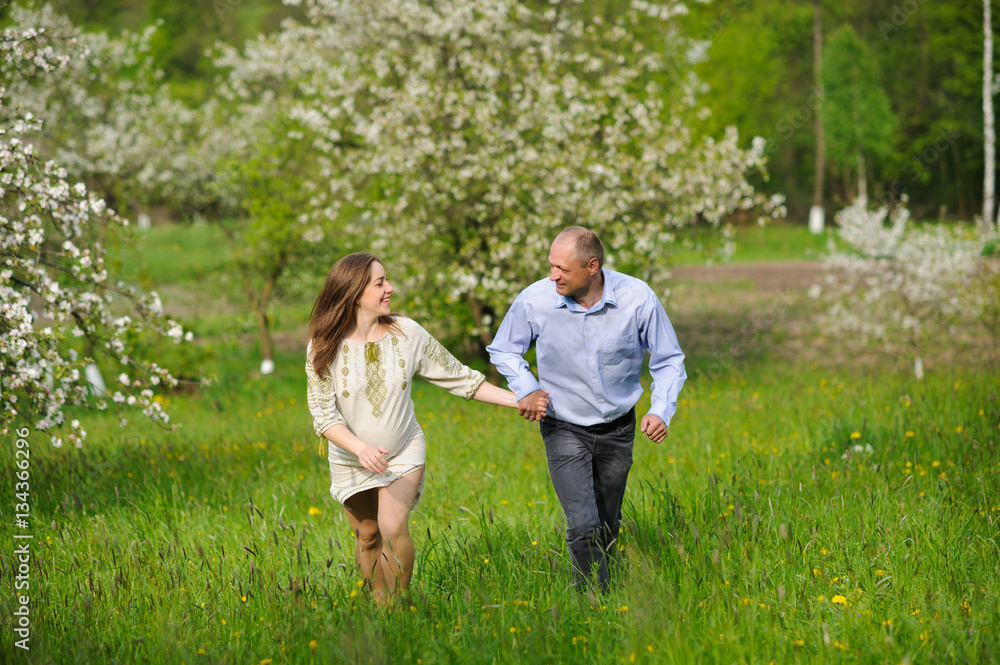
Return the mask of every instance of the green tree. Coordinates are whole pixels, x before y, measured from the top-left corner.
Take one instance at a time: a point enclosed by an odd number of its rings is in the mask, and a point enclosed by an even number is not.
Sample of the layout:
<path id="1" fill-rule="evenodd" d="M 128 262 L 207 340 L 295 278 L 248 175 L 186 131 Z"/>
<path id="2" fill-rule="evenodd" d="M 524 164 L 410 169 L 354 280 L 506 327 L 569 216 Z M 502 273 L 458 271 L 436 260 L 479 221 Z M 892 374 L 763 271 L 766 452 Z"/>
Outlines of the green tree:
<path id="1" fill-rule="evenodd" d="M 822 114 L 829 158 L 847 172 L 853 163 L 856 169 L 857 181 L 856 197 L 862 207 L 867 206 L 868 158 L 883 159 L 891 153 L 897 122 L 888 97 L 882 87 L 879 73 L 868 49 L 851 26 L 845 25 L 835 31 L 828 40 L 822 67 L 822 76 L 824 95 Z"/>
<path id="2" fill-rule="evenodd" d="M 235 260 L 243 293 L 256 321 L 262 361 L 261 372 L 268 375 L 274 368 L 273 342 L 270 310 L 289 278 L 293 265 L 299 273 L 316 269 L 331 250 L 329 244 L 319 244 L 327 236 L 312 223 L 308 212 L 316 195 L 316 161 L 309 131 L 281 111 L 253 125 L 247 133 L 248 140 L 239 143 L 240 148 L 222 157 L 217 164 L 215 187 L 223 203 L 223 216 L 219 221 Z"/>

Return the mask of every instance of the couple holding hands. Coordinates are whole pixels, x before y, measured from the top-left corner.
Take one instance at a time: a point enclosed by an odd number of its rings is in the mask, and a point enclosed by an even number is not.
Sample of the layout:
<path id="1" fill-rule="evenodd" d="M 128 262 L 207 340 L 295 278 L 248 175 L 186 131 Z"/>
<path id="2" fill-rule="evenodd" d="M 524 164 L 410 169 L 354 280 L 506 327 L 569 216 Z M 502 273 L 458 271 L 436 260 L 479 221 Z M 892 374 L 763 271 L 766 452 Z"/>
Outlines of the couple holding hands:
<path id="1" fill-rule="evenodd" d="M 550 275 L 525 288 L 512 304 L 487 352 L 511 390 L 486 383 L 483 374 L 462 364 L 416 322 L 390 313 L 392 286 L 379 259 L 366 253 L 346 255 L 333 266 L 311 312 L 307 356 L 308 403 L 316 433 L 332 442 L 328 452 L 332 496 L 342 504 L 355 536 L 356 561 L 377 602 L 387 602 L 392 594 L 407 589 L 416 555 L 408 527 L 410 510 L 417 505 L 423 487 L 426 446 L 410 394 L 414 373 L 460 397 L 513 408 L 528 421 L 539 422 L 553 485 L 566 516 L 568 546 L 578 589 L 595 582 L 602 590 L 607 588 L 609 558 L 618 534 L 636 427 L 635 405 L 643 393 L 640 379 L 645 351 L 653 379 L 651 405 L 638 430 L 658 444 L 666 437 L 686 373 L 674 330 L 656 294 L 641 280 L 604 268 L 604 247 L 596 234 L 582 227 L 569 227 L 556 236 L 549 253 Z M 522 356 L 536 343 L 537 380 Z"/>

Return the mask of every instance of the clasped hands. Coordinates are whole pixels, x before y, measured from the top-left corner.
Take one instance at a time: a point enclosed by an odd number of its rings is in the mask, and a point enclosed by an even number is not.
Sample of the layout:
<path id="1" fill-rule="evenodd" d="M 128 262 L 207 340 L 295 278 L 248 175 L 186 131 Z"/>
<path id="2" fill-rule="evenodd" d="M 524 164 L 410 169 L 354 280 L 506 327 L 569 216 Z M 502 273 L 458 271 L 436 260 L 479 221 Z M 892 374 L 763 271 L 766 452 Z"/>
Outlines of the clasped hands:
<path id="1" fill-rule="evenodd" d="M 549 401 L 548 397 L 549 393 L 542 389 L 539 389 L 518 400 L 518 414 L 530 422 L 536 422 L 540 421 L 545 417 Z"/>
<path id="2" fill-rule="evenodd" d="M 519 415 L 532 422 L 536 422 L 545 417 L 547 407 L 549 403 L 548 393 L 541 388 L 529 394 L 517 402 Z M 640 431 L 655 443 L 660 443 L 667 437 L 669 429 L 662 419 L 652 414 L 648 414 L 641 420 Z"/>

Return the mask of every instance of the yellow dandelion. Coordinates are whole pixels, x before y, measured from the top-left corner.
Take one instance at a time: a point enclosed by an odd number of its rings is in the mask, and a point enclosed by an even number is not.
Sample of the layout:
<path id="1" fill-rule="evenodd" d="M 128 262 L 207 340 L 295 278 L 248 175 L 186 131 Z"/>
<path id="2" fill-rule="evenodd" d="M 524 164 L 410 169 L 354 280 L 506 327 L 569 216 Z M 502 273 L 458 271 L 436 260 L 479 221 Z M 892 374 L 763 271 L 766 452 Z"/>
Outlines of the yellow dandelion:
<path id="1" fill-rule="evenodd" d="M 798 639 L 793 642 L 794 646 L 799 647 L 804 647 L 805 643 L 804 639 Z"/>
<path id="2" fill-rule="evenodd" d="M 203 655 L 201 656 L 207 655 L 207 651 L 203 648 L 199 648 L 197 652 L 198 655 Z"/>
<path id="3" fill-rule="evenodd" d="M 831 602 L 836 605 L 847 606 L 848 602 L 845 596 L 841 595 L 836 595 L 832 597 Z"/>
<path id="4" fill-rule="evenodd" d="M 853 440 L 859 439 L 862 437 L 861 436 L 860 432 L 855 431 L 850 434 L 850 438 Z"/>
<path id="5" fill-rule="evenodd" d="M 273 659 L 269 658 L 266 658 L 261 660 L 259 665 L 271 665 L 272 662 L 273 664 Z"/>
<path id="6" fill-rule="evenodd" d="M 627 605 L 623 605 L 618 609 L 619 613 L 624 613 L 628 611 L 628 607 Z"/>
<path id="7" fill-rule="evenodd" d="M 316 515 L 320 514 L 323 512 L 318 508 L 313 506 L 309 508 L 309 514 L 313 516 Z"/>
<path id="8" fill-rule="evenodd" d="M 646 648 L 648 653 L 653 653 L 654 651 L 654 649 L 652 645 L 647 645 L 647 647 Z"/>
<path id="9" fill-rule="evenodd" d="M 318 642 L 314 639 L 309 642 L 309 648 L 314 651 L 316 650 L 318 646 Z"/>
<path id="10" fill-rule="evenodd" d="M 906 431 L 904 436 L 907 438 L 913 438 L 915 435 L 916 434 L 912 431 Z"/>
<path id="11" fill-rule="evenodd" d="M 516 634 L 518 631 L 519 633 L 518 628 L 517 628 L 513 626 L 511 628 L 510 626 L 509 632 L 512 634 Z"/>

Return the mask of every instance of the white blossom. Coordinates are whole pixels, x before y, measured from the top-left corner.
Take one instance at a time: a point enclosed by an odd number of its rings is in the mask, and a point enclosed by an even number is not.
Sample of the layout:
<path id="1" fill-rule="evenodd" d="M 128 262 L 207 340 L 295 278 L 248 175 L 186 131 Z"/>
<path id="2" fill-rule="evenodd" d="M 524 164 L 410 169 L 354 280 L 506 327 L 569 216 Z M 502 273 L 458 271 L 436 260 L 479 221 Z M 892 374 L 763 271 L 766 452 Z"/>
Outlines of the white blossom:
<path id="1" fill-rule="evenodd" d="M 55 161 L 42 159 L 25 137 L 47 138 L 59 129 L 60 116 L 51 108 L 55 102 L 37 100 L 35 84 L 40 78 L 57 77 L 76 59 L 88 59 L 86 51 L 75 50 L 71 32 L 51 31 L 42 24 L 53 19 L 50 9 L 36 15 L 14 6 L 11 11 L 13 22 L 0 33 L 0 71 L 9 87 L 0 87 L 0 280 L 0 365 L 3 369 L 3 389 L 0 395 L 0 428 L 10 428 L 17 420 L 32 422 L 37 430 L 52 431 L 65 424 L 64 406 L 81 405 L 101 410 L 109 406 L 103 398 L 91 394 L 85 370 L 101 353 L 110 364 L 123 357 L 139 357 L 138 349 L 133 353 L 131 340 L 144 330 L 164 332 L 164 322 L 147 307 L 143 298 L 129 286 L 110 282 L 104 264 L 104 249 L 92 227 L 116 232 L 125 222 L 79 182 L 69 184 L 70 172 Z M 177 382 L 166 370 L 137 359 L 125 363 L 133 378 L 123 372 L 120 378 L 126 392 L 115 392 L 111 402 L 124 405 L 134 393 L 151 385 L 151 375 L 171 387 Z M 77 446 L 87 437 L 78 420 L 72 420 L 70 440 Z M 86 354 L 78 353 L 74 340 L 87 340 Z M 154 421 L 165 424 L 164 413 L 152 412 Z M 64 439 L 53 433 L 52 446 L 61 446 Z M 119 313 L 130 304 L 134 310 L 128 316 Z M 41 24 L 25 26 L 35 16 Z M 84 102 L 75 112 L 89 112 Z M 59 51 L 63 46 L 71 48 L 65 55 Z M 16 91 L 17 104 L 9 102 Z M 70 36 L 58 42 L 56 35 Z M 71 89 L 58 91 L 72 96 Z"/>

